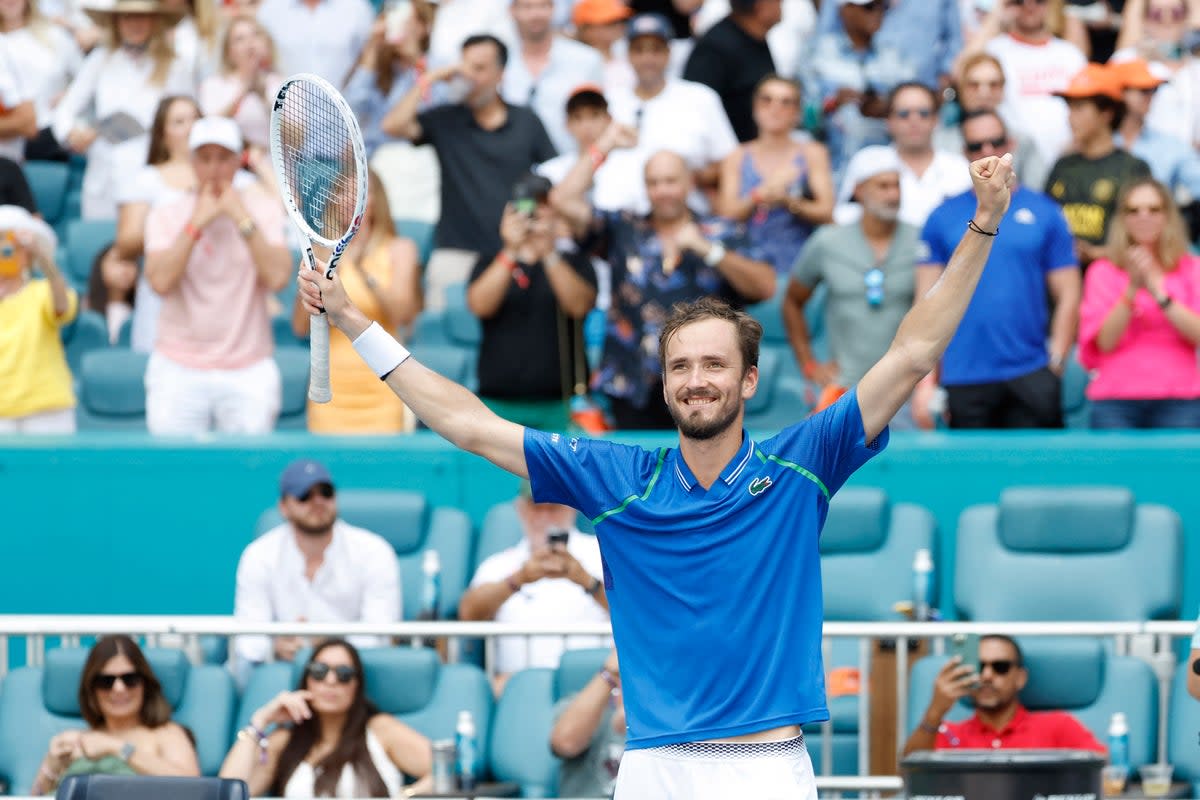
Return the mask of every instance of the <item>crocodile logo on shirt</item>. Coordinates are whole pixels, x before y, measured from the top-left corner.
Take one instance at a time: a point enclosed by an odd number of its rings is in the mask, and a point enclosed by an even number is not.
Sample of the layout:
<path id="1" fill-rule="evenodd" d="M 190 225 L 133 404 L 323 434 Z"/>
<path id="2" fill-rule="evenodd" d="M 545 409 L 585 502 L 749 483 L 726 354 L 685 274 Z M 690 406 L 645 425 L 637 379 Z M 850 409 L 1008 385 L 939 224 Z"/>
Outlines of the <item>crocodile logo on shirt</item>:
<path id="1" fill-rule="evenodd" d="M 749 494 L 752 496 L 758 496 L 773 484 L 773 482 L 770 477 L 764 476 L 753 479 L 749 486 Z"/>

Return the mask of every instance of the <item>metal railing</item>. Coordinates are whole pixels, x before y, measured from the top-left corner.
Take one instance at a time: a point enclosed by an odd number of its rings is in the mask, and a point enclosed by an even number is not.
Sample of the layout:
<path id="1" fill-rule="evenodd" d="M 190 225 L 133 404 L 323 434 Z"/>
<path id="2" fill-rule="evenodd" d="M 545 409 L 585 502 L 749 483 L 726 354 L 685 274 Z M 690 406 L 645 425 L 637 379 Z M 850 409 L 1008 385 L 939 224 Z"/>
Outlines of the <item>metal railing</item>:
<path id="1" fill-rule="evenodd" d="M 222 616 L 0 615 L 0 677 L 8 668 L 11 637 L 25 637 L 25 662 L 36 667 L 44 662 L 46 637 L 61 637 L 65 645 L 78 644 L 80 637 L 118 633 L 145 636 L 147 643 L 182 647 L 196 661 L 201 656 L 199 637 L 249 635 L 328 637 L 367 636 L 406 638 L 416 641 L 482 639 L 491 644 L 500 636 L 611 636 L 608 623 L 565 625 L 521 625 L 490 622 L 407 622 L 391 624 L 355 623 L 249 623 Z M 1172 646 L 1175 639 L 1192 636 L 1195 622 L 826 622 L 822 631 L 827 664 L 833 639 L 851 638 L 859 641 L 858 768 L 860 781 L 869 774 L 871 719 L 870 677 L 873 641 L 894 640 L 896 657 L 896 738 L 898 749 L 907 740 L 909 643 L 914 640 L 930 640 L 934 654 L 943 652 L 945 638 L 959 633 L 998 634 L 1026 637 L 1082 637 L 1112 639 L 1115 654 L 1141 656 L 1153 666 L 1160 685 L 1159 759 L 1165 761 L 1171 684 L 1176 662 Z M 824 722 L 819 772 L 832 789 L 832 723 Z M 877 791 L 887 791 L 898 787 L 898 777 L 886 776 Z M 842 787 L 840 791 L 871 790 L 859 783 Z M 453 661 L 458 648 L 449 647 L 450 656 Z"/>

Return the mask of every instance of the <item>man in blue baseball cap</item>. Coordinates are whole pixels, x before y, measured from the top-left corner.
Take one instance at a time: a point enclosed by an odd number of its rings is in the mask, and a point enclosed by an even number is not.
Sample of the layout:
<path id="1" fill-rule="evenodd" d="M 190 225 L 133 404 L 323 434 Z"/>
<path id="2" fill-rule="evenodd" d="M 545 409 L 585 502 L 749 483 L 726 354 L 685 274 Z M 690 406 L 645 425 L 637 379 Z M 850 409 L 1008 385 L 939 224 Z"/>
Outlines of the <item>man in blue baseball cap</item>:
<path id="1" fill-rule="evenodd" d="M 234 616 L 241 622 L 396 622 L 402 617 L 399 569 L 395 551 L 382 536 L 339 520 L 335 485 L 326 465 L 311 459 L 299 459 L 288 465 L 280 476 L 278 510 L 284 521 L 257 538 L 244 551 L 238 564 Z M 301 637 L 238 636 L 234 647 L 235 673 L 243 677 L 253 665 L 270 659 L 291 661 L 299 649 L 309 643 Z M 357 647 L 384 645 L 377 637 L 349 637 Z"/>

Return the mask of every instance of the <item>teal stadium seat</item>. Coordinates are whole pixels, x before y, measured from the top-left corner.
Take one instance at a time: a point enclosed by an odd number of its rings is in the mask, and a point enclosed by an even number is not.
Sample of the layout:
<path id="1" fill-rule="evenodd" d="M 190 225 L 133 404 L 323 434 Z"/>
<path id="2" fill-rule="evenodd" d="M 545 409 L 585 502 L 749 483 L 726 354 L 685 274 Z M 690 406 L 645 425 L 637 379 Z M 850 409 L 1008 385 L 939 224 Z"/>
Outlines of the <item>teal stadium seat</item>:
<path id="1" fill-rule="evenodd" d="M 57 226 L 64 214 L 70 176 L 70 168 L 66 163 L 47 161 L 26 161 L 23 166 L 23 170 L 33 195 L 38 210 L 44 220 L 53 227 Z"/>
<path id="2" fill-rule="evenodd" d="M 1178 514 L 1163 505 L 1137 504 L 1131 491 L 1125 487 L 1066 486 L 1058 487 L 1014 487 L 1003 491 L 998 504 L 971 506 L 961 514 L 958 527 L 955 600 L 959 615 L 972 620 L 1070 621 L 1134 621 L 1178 618 L 1182 588 L 1182 525 Z"/>
<path id="3" fill-rule="evenodd" d="M 61 329 L 60 334 L 68 364 L 76 380 L 80 377 L 84 358 L 87 354 L 109 348 L 109 338 L 107 323 L 103 315 L 97 311 L 81 310 L 75 320 Z"/>
<path id="4" fill-rule="evenodd" d="M 308 340 L 296 337 L 292 329 L 290 308 L 283 313 L 273 317 L 271 321 L 272 335 L 276 347 L 308 347 Z"/>
<path id="5" fill-rule="evenodd" d="M 76 410 L 78 430 L 105 431 L 146 431 L 144 378 L 148 358 L 146 354 L 118 348 L 91 351 L 83 357 L 79 381 L 80 386 Z"/>
<path id="6" fill-rule="evenodd" d="M 276 430 L 307 430 L 307 394 L 308 390 L 310 357 L 307 347 L 294 346 L 277 346 L 273 355 L 281 374 L 281 400 L 280 413 L 276 423 Z"/>
<path id="7" fill-rule="evenodd" d="M 1020 641 L 1029 675 L 1028 683 L 1020 695 L 1020 702 L 1030 710 L 1061 710 L 1071 712 L 1102 744 L 1106 742 L 1111 715 L 1115 712 L 1125 712 L 1130 730 L 1129 760 L 1135 766 L 1155 761 L 1158 723 L 1158 684 L 1152 668 L 1138 657 L 1113 655 L 1101 642 L 1086 639 L 1048 640 L 1028 637 Z M 916 661 L 911 672 L 907 721 L 908 732 L 914 731 L 931 699 L 933 682 L 947 659 L 940 656 L 931 656 Z M 974 711 L 966 699 L 956 704 L 945 719 L 959 721 L 969 718 Z M 1195 747 L 1194 728 L 1190 732 L 1190 744 Z"/>
<path id="8" fill-rule="evenodd" d="M 490 758 L 494 775 L 498 780 L 515 782 L 520 785 L 523 797 L 556 797 L 559 761 L 550 750 L 549 742 L 554 720 L 554 708 L 558 701 L 579 692 L 602 666 L 609 653 L 607 647 L 565 651 L 557 670 L 533 668 L 520 671 L 510 678 L 496 707 Z"/>
<path id="9" fill-rule="evenodd" d="M 63 648 L 47 651 L 44 667 L 20 667 L 9 673 L 0 687 L 0 772 L 16 794 L 28 794 L 50 738 L 62 730 L 85 727 L 79 712 L 77 694 L 82 668 L 88 652 L 88 648 Z M 235 708 L 235 692 L 232 678 L 225 669 L 214 665 L 192 666 L 181 650 L 147 647 L 144 652 L 162 686 L 164 695 L 173 709 L 173 719 L 190 730 L 194 736 L 202 774 L 216 775 L 231 742 L 230 734 Z"/>
<path id="10" fill-rule="evenodd" d="M 1091 376 L 1078 360 L 1077 349 L 1073 348 L 1065 363 L 1061 386 L 1062 406 L 1065 426 L 1070 429 L 1088 429 L 1090 422 L 1090 405 L 1085 393 Z"/>
<path id="11" fill-rule="evenodd" d="M 481 339 L 481 324 L 466 305 L 465 284 L 454 284 L 446 288 L 446 308 L 442 311 L 422 312 L 417 319 L 410 347 L 411 351 L 418 360 L 440 374 L 465 386 L 473 391 L 477 390 L 477 367 L 479 346 Z"/>
<path id="12" fill-rule="evenodd" d="M 1168 738 L 1167 761 L 1174 765 L 1174 780 L 1192 783 L 1193 790 L 1192 797 L 1200 797 L 1200 747 L 1196 741 L 1200 731 L 1200 703 L 1188 694 L 1186 681 L 1191 668 L 1185 659 L 1177 668 L 1171 688 L 1170 703 L 1168 714 Z"/>
<path id="13" fill-rule="evenodd" d="M 434 649 L 396 647 L 363 649 L 359 652 L 363 663 L 368 698 L 383 712 L 392 714 L 432 740 L 453 739 L 458 711 L 469 710 L 474 718 L 479 738 L 480 753 L 488 753 L 488 736 L 492 728 L 493 702 L 490 684 L 484 672 L 475 666 L 463 664 L 441 664 Z M 237 729 L 246 725 L 254 712 L 281 691 L 298 687 L 302 669 L 308 658 L 308 650 L 298 654 L 294 663 L 276 662 L 262 664 L 255 668 L 242 695 L 236 721 Z"/>
<path id="14" fill-rule="evenodd" d="M 936 520 L 926 508 L 907 503 L 892 503 L 882 489 L 868 487 L 846 487 L 834 495 L 820 541 L 825 620 L 838 622 L 899 621 L 892 607 L 896 601 L 911 599 L 912 564 L 915 551 L 924 548 L 936 552 Z M 829 698 L 832 732 L 833 774 L 856 774 L 858 770 L 858 724 L 859 698 L 853 694 Z M 830 659 L 825 668 L 858 667 L 858 641 L 840 637 L 831 641 Z M 821 725 L 814 725 L 807 728 L 808 748 L 818 771 L 821 765 Z"/>
<path id="15" fill-rule="evenodd" d="M 116 239 L 116 220 L 95 220 L 73 219 L 67 223 L 64 244 L 67 251 L 65 267 L 66 277 L 78 291 L 85 292 L 93 263 L 97 255 L 108 245 Z"/>
<path id="16" fill-rule="evenodd" d="M 415 619 L 419 610 L 422 579 L 422 560 L 425 549 L 437 550 L 441 565 L 441 613 L 445 619 L 457 614 L 458 602 L 470 578 L 468 571 L 473 541 L 470 519 L 463 510 L 447 507 L 431 507 L 422 493 L 402 490 L 339 489 L 337 497 L 339 517 L 349 523 L 377 533 L 389 542 L 397 553 L 401 575 L 405 619 Z M 272 507 L 261 514 L 256 527 L 256 535 L 261 535 L 282 522 L 277 509 Z"/>
<path id="17" fill-rule="evenodd" d="M 422 266 L 427 264 L 434 247 L 435 224 L 427 221 L 405 218 L 397 218 L 393 220 L 397 235 L 412 239 L 417 247 L 419 255 L 419 262 Z"/>
<path id="18" fill-rule="evenodd" d="M 802 378 L 787 375 L 782 366 L 788 359 L 794 361 L 790 353 L 773 350 L 761 350 L 759 362 L 759 382 L 755 395 L 746 402 L 744 423 L 747 429 L 769 435 L 773 435 L 783 428 L 801 421 L 808 415 L 812 407 Z"/>

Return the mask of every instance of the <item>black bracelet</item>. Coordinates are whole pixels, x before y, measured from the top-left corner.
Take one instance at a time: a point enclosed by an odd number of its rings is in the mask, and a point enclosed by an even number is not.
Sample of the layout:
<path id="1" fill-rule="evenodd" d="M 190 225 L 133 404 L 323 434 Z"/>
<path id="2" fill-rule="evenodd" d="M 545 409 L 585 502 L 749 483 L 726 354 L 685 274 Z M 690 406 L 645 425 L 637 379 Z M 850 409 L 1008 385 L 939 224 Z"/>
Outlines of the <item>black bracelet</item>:
<path id="1" fill-rule="evenodd" d="M 940 726 L 931 726 L 922 720 L 918 726 L 919 729 L 929 734 L 936 735 L 940 733 Z"/>
<path id="2" fill-rule="evenodd" d="M 585 591 L 590 595 L 597 596 L 603 585 L 602 581 L 594 577 L 592 585 Z"/>
<path id="3" fill-rule="evenodd" d="M 989 232 L 981 228 L 972 218 L 968 220 L 967 226 L 969 230 L 985 236 L 994 237 L 998 235 L 999 227 L 993 232 Z"/>

